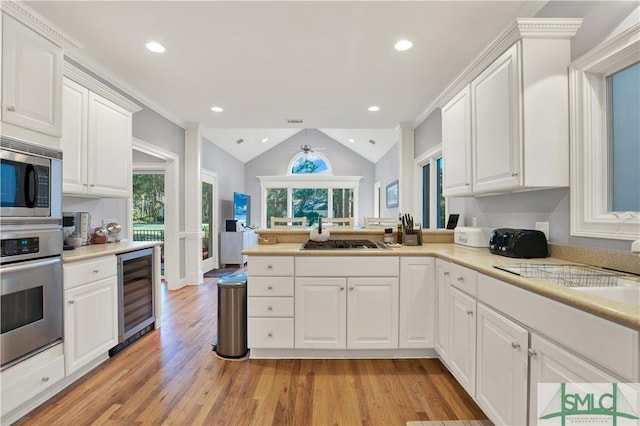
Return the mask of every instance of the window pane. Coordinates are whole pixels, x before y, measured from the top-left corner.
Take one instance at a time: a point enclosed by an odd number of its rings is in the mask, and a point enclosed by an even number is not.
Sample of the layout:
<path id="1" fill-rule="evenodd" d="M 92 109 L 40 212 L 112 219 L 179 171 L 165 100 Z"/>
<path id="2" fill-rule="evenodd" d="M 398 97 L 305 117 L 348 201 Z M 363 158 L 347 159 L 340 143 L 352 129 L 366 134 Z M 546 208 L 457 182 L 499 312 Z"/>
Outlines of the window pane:
<path id="1" fill-rule="evenodd" d="M 640 63 L 635 64 L 608 77 L 609 97 L 609 171 L 610 187 L 609 208 L 613 211 L 640 211 L 640 122 L 638 118 L 640 114 Z"/>
<path id="2" fill-rule="evenodd" d="M 271 228 L 271 217 L 287 217 L 287 188 L 267 188 L 267 215 L 266 219 L 267 223 L 267 228 Z"/>
<path id="3" fill-rule="evenodd" d="M 318 216 L 327 217 L 328 211 L 328 189 L 324 188 L 308 188 L 304 189 L 292 189 L 292 211 L 294 217 L 307 217 L 307 222 L 309 226 L 311 226 L 318 223 Z"/>
<path id="4" fill-rule="evenodd" d="M 429 228 L 430 222 L 430 204 L 431 206 L 430 197 L 430 164 L 425 164 L 422 169 L 423 173 L 423 216 L 422 218 L 423 228 Z"/>
<path id="5" fill-rule="evenodd" d="M 307 154 L 302 154 L 294 163 L 291 169 L 291 174 L 301 174 L 322 173 L 326 173 L 328 169 L 327 165 L 324 160 L 316 155 L 311 153 Z"/>
<path id="6" fill-rule="evenodd" d="M 333 217 L 353 217 L 353 189 L 333 189 Z"/>
<path id="7" fill-rule="evenodd" d="M 437 215 L 437 228 L 445 228 L 445 198 L 443 195 L 443 158 L 441 157 L 437 159 L 437 178 L 436 185 L 437 191 L 436 198 L 438 206 Z"/>

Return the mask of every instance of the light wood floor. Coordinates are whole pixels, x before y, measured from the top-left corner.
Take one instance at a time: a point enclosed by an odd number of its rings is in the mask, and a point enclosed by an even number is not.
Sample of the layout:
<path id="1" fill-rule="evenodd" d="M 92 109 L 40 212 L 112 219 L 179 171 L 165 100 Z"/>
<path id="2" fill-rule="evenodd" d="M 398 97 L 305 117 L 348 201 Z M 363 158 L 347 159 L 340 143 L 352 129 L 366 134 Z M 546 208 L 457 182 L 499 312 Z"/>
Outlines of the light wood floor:
<path id="1" fill-rule="evenodd" d="M 219 359 L 211 349 L 210 343 L 216 329 L 216 279 L 208 279 L 205 284 L 170 292 L 163 291 L 163 317 L 161 329 L 151 332 L 18 422 L 19 425 L 82 424 L 154 425 L 159 424 L 194 425 L 403 425 L 408 421 L 423 420 L 454 420 L 487 419 L 482 412 L 438 360 L 265 360 L 227 361 Z"/>

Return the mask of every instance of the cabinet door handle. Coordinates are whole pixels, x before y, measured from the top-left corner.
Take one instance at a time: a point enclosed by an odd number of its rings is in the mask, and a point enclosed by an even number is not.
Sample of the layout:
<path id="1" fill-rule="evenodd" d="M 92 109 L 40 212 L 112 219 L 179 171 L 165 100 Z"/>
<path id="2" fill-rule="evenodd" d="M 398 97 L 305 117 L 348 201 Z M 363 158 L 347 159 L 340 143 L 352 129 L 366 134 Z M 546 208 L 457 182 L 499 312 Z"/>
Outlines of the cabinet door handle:
<path id="1" fill-rule="evenodd" d="M 468 310 L 467 309 L 466 314 L 471 316 L 472 314 L 473 316 L 473 312 L 472 310 Z"/>
<path id="2" fill-rule="evenodd" d="M 273 333 L 271 332 L 270 332 L 266 335 L 270 338 L 274 337 L 273 336 Z"/>
<path id="3" fill-rule="evenodd" d="M 268 266 L 267 264 L 267 269 L 269 269 L 269 270 L 273 269 L 273 265 L 269 264 Z"/>
<path id="4" fill-rule="evenodd" d="M 98 269 L 94 269 L 92 272 L 95 274 L 99 273 L 99 270 Z"/>
<path id="5" fill-rule="evenodd" d="M 518 349 L 522 346 L 520 344 L 513 342 L 512 341 L 511 345 L 513 349 Z"/>
<path id="6" fill-rule="evenodd" d="M 445 271 L 444 274 L 445 276 L 449 276 L 451 274 L 447 271 Z"/>
<path id="7" fill-rule="evenodd" d="M 460 276 L 461 277 L 457 277 L 457 281 L 462 282 L 464 281 L 464 278 Z"/>
<path id="8" fill-rule="evenodd" d="M 470 183 L 465 183 L 465 186 L 470 186 Z"/>
<path id="9" fill-rule="evenodd" d="M 69 299 L 68 304 L 75 304 L 75 301 L 74 300 L 70 300 Z"/>
<path id="10" fill-rule="evenodd" d="M 351 291 L 355 290 L 354 289 L 354 286 L 350 286 L 349 289 Z"/>
<path id="11" fill-rule="evenodd" d="M 273 307 L 272 306 L 268 306 L 267 310 L 268 308 L 268 311 L 272 311 L 273 309 Z"/>
<path id="12" fill-rule="evenodd" d="M 343 287 L 342 285 L 340 288 L 341 291 L 344 291 L 345 289 L 344 285 Z"/>
<path id="13" fill-rule="evenodd" d="M 40 379 L 44 382 L 48 382 L 50 379 L 50 377 L 46 376 L 44 377 L 43 377 Z"/>
<path id="14" fill-rule="evenodd" d="M 512 175 L 512 177 L 517 177 L 518 175 L 518 173 L 517 172 L 513 172 Z"/>
<path id="15" fill-rule="evenodd" d="M 268 290 L 273 290 L 273 286 L 271 285 L 269 285 L 268 288 Z"/>
<path id="16" fill-rule="evenodd" d="M 531 348 L 530 349 L 529 347 L 528 352 L 529 357 L 537 357 L 537 351 Z"/>
<path id="17" fill-rule="evenodd" d="M 15 112 L 16 111 L 16 107 L 12 105 L 11 105 L 7 107 L 7 110 L 11 112 Z"/>

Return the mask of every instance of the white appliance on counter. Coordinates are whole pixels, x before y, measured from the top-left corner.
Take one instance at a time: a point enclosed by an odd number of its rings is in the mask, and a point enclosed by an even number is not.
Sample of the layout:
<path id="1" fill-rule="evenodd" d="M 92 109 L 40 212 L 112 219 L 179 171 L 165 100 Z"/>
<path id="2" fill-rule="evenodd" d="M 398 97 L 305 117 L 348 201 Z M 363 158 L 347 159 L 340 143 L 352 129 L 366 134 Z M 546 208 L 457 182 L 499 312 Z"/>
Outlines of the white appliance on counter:
<path id="1" fill-rule="evenodd" d="M 456 227 L 454 230 L 454 243 L 465 246 L 477 248 L 484 248 L 489 247 L 489 239 L 491 231 L 491 228 L 483 227 Z"/>

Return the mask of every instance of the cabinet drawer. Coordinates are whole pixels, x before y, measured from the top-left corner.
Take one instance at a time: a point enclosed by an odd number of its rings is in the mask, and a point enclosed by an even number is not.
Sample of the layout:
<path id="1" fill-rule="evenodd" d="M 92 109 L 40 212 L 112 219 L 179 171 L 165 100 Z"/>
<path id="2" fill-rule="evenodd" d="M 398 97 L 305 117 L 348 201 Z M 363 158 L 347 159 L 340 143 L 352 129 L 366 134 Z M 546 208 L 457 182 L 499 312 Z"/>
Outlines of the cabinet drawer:
<path id="1" fill-rule="evenodd" d="M 2 382 L 1 403 L 3 413 L 7 413 L 36 396 L 56 383 L 64 377 L 64 359 L 61 349 L 55 348 L 49 351 L 58 353 L 58 355 L 52 358 L 48 354 L 42 353 L 15 366 L 7 370 L 2 372 Z"/>
<path id="2" fill-rule="evenodd" d="M 473 296 L 477 296 L 477 289 L 478 273 L 471 269 L 455 264 L 450 264 L 450 284 Z"/>
<path id="3" fill-rule="evenodd" d="M 248 318 L 248 344 L 250 348 L 294 348 L 294 318 Z"/>
<path id="4" fill-rule="evenodd" d="M 349 257 L 296 257 L 296 276 L 317 277 L 399 277 L 400 262 L 398 257 Z"/>
<path id="5" fill-rule="evenodd" d="M 267 256 L 251 256 L 248 261 L 247 270 L 249 276 L 293 276 L 294 272 L 294 262 L 293 257 L 289 257 L 285 256 L 281 257 Z"/>
<path id="6" fill-rule="evenodd" d="M 107 256 L 99 258 L 80 262 L 76 262 L 64 265 L 64 288 L 68 289 L 116 275 L 117 273 L 117 264 L 115 256 Z"/>
<path id="7" fill-rule="evenodd" d="M 248 296 L 294 296 L 294 282 L 293 277 L 249 277 L 247 285 L 247 292 Z"/>
<path id="8" fill-rule="evenodd" d="M 248 300 L 248 317 L 293 317 L 294 311 L 294 301 L 293 297 L 250 297 Z"/>

